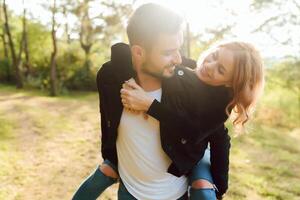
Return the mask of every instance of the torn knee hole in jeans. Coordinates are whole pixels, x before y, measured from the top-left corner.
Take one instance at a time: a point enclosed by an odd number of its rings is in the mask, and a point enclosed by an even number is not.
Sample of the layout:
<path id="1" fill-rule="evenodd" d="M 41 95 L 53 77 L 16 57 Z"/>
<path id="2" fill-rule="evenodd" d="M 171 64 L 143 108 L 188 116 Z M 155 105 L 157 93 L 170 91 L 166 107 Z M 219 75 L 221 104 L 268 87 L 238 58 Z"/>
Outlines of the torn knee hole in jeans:
<path id="1" fill-rule="evenodd" d="M 193 181 L 191 186 L 192 186 L 193 189 L 214 189 L 214 185 L 210 182 L 207 180 L 203 179 L 200 179 Z"/>
<path id="2" fill-rule="evenodd" d="M 118 175 L 113 168 L 106 164 L 101 164 L 103 165 L 99 166 L 99 168 L 103 174 L 107 176 L 108 177 L 114 178 L 114 179 L 118 178 Z"/>

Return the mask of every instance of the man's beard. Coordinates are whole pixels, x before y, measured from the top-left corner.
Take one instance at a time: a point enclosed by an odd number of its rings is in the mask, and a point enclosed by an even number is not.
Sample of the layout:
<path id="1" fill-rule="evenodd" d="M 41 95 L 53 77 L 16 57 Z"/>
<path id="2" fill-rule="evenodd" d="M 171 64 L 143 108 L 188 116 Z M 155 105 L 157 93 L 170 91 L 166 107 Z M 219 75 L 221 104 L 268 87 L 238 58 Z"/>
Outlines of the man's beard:
<path id="1" fill-rule="evenodd" d="M 168 76 L 164 76 L 164 71 L 167 69 L 165 68 L 170 68 L 174 65 L 170 65 L 166 66 L 159 71 L 157 71 L 155 72 L 150 70 L 145 66 L 147 66 L 146 64 L 148 63 L 144 63 L 142 67 L 142 72 L 155 78 L 160 79 L 160 80 L 164 78 L 168 78 Z"/>

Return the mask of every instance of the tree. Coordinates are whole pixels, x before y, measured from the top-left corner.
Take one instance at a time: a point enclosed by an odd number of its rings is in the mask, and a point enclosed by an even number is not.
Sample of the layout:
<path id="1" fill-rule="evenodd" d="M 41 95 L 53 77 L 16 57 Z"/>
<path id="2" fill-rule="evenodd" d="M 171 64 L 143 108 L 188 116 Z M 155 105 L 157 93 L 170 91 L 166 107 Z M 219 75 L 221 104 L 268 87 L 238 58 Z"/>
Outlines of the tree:
<path id="1" fill-rule="evenodd" d="M 194 59 L 197 59 L 201 53 L 211 47 L 211 45 L 212 45 L 221 40 L 225 37 L 230 34 L 230 32 L 234 25 L 230 24 L 226 24 L 228 25 L 220 25 L 217 27 L 206 28 L 202 33 L 194 34 L 196 33 L 189 32 L 188 36 L 188 40 L 190 47 L 190 57 Z M 183 45 L 186 47 L 187 45 L 188 44 Z"/>
<path id="2" fill-rule="evenodd" d="M 21 61 L 21 55 L 23 47 L 23 45 L 21 45 L 20 46 L 19 56 L 17 57 L 16 53 L 15 48 L 10 30 L 9 23 L 8 14 L 5 0 L 3 2 L 3 6 L 5 21 L 4 20 L 5 31 L 7 35 L 10 49 L 11 53 L 13 68 L 14 66 L 15 71 L 16 87 L 18 88 L 22 88 L 23 86 L 22 78 L 20 69 Z M 23 37 L 21 43 L 22 44 L 23 44 Z"/>
<path id="3" fill-rule="evenodd" d="M 3 54 L 4 52 L 3 59 L 3 65 L 6 69 L 5 70 L 5 78 L 7 82 L 10 82 L 11 80 L 11 73 L 9 63 L 8 46 L 7 42 L 7 38 L 5 28 L 3 21 L 3 14 L 2 16 L 3 5 L 1 1 L 0 4 L 0 21 L 1 29 L 0 27 L 1 32 L 0 36 L 2 41 L 3 49 Z"/>
<path id="4" fill-rule="evenodd" d="M 68 45 L 69 44 L 71 43 L 71 38 L 70 34 L 71 32 L 70 27 L 68 22 L 68 18 L 72 12 L 72 5 L 74 4 L 74 0 L 65 0 L 61 1 L 61 6 L 60 4 L 62 15 L 63 13 L 64 21 L 65 21 L 64 24 L 64 38 Z"/>
<path id="5" fill-rule="evenodd" d="M 73 10 L 73 12 L 79 20 L 79 40 L 82 48 L 85 54 L 85 61 L 84 65 L 86 70 L 89 71 L 91 64 L 90 58 L 91 50 L 94 44 L 102 39 L 102 43 L 107 41 L 111 42 L 116 32 L 122 32 L 117 30 L 121 28 L 123 23 L 123 19 L 128 17 L 132 10 L 130 4 L 118 4 L 112 1 L 100 1 L 100 4 L 103 10 L 108 11 L 107 13 L 103 12 L 95 16 L 91 16 L 90 11 L 90 4 L 95 3 L 99 3 L 99 1 L 93 0 L 78 0 L 76 6 Z"/>
<path id="6" fill-rule="evenodd" d="M 26 13 L 27 11 L 25 7 L 25 3 L 24 0 L 23 1 L 23 7 L 24 5 L 23 13 L 23 17 L 22 22 L 23 28 L 22 39 L 24 47 L 25 61 L 24 65 L 25 69 L 25 77 L 29 77 L 28 76 L 30 73 L 31 68 L 30 65 L 29 56 L 28 39 L 27 22 Z"/>
<path id="7" fill-rule="evenodd" d="M 2 40 L 3 45 L 4 57 L 6 59 L 8 59 L 8 55 L 7 42 L 5 31 L 5 27 L 3 21 L 1 20 L 3 20 L 2 16 L 3 18 L 2 13 L 2 1 L 0 4 L 1 4 L 0 13 L 0 21 L 2 33 L 1 32 L 0 36 Z"/>
<path id="8" fill-rule="evenodd" d="M 56 12 L 56 0 L 53 0 L 52 15 L 52 27 L 51 32 L 52 38 L 53 52 L 51 53 L 50 70 L 50 77 L 51 87 L 50 92 L 51 96 L 56 96 L 57 94 L 57 68 L 56 64 L 57 48 L 56 30 L 56 22 L 55 18 Z"/>
<path id="9" fill-rule="evenodd" d="M 254 31 L 263 31 L 267 33 L 275 42 L 297 50 L 292 56 L 286 57 L 282 63 L 276 64 L 272 67 L 272 77 L 269 81 L 273 82 L 279 85 L 284 86 L 290 89 L 299 94 L 300 88 L 299 76 L 300 74 L 300 41 L 299 37 L 300 17 L 300 2 L 295 0 L 288 0 L 284 1 L 276 0 L 253 0 L 252 7 L 257 11 L 261 13 L 268 9 L 276 10 L 279 12 L 274 12 L 265 19 Z M 277 30 L 284 31 L 285 34 L 275 35 Z"/>
<path id="10" fill-rule="evenodd" d="M 252 8 L 256 11 L 260 13 L 264 13 L 264 11 L 269 10 L 276 10 L 276 12 L 272 12 L 266 13 L 266 17 L 262 23 L 253 31 L 256 32 L 262 31 L 268 33 L 271 38 L 277 43 L 287 46 L 292 46 L 299 51 L 295 55 L 300 54 L 300 42 L 299 38 L 300 17 L 299 12 L 300 14 L 300 2 L 295 0 L 284 0 L 286 1 L 278 0 L 253 0 L 252 4 Z M 284 34 L 275 34 L 279 31 L 286 33 Z"/>

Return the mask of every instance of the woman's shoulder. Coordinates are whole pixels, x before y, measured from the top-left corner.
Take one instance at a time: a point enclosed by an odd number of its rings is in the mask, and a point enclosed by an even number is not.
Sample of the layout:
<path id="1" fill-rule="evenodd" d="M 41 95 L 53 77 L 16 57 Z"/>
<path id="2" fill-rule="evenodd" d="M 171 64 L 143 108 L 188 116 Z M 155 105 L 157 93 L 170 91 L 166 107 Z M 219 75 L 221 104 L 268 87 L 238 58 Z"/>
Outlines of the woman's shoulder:
<path id="1" fill-rule="evenodd" d="M 177 66 L 175 69 L 173 78 L 178 79 L 182 82 L 186 84 L 199 84 L 200 79 L 197 76 L 194 70 L 194 69 L 189 68 L 184 66 Z"/>

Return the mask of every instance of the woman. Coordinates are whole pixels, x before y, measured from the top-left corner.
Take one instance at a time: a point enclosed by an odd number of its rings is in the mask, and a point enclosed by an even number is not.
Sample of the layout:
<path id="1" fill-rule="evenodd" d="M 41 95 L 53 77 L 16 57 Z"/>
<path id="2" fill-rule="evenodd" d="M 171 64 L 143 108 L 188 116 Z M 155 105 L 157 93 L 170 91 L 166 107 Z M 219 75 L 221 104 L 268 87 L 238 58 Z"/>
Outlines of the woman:
<path id="1" fill-rule="evenodd" d="M 213 188 L 213 181 L 221 191 L 217 192 L 218 199 L 220 199 L 222 194 L 226 191 L 227 187 L 228 166 L 224 166 L 228 160 L 229 153 L 222 153 L 222 144 L 224 150 L 228 149 L 229 141 L 226 137 L 226 134 L 222 134 L 222 128 L 230 113 L 232 113 L 234 118 L 233 123 L 235 127 L 243 127 L 245 123 L 249 120 L 251 109 L 255 104 L 258 96 L 263 87 L 264 80 L 262 62 L 258 51 L 250 44 L 243 42 L 230 42 L 219 45 L 210 50 L 199 60 L 197 68 L 194 70 L 178 67 L 175 71 L 175 75 L 171 78 L 164 80 L 162 84 L 162 90 L 167 92 L 162 96 L 171 96 L 171 98 L 163 99 L 161 103 L 147 95 L 145 91 L 132 80 L 124 84 L 121 92 L 122 102 L 125 108 L 135 111 L 140 111 L 144 112 L 160 121 L 161 129 L 170 134 L 160 136 L 167 137 L 171 140 L 169 144 L 162 144 L 163 148 L 169 156 L 177 168 L 181 170 L 180 174 L 184 173 L 188 175 L 192 187 L 190 199 L 214 199 L 215 193 L 214 189 L 206 190 L 198 190 L 205 188 Z M 219 167 L 217 163 L 223 163 L 225 175 L 218 176 Z M 176 149 L 175 153 L 170 153 L 167 147 L 172 147 Z M 211 153 L 205 150 L 209 141 L 211 148 Z M 211 169 L 208 161 L 212 161 Z M 219 158 L 221 154 L 224 158 Z"/>

